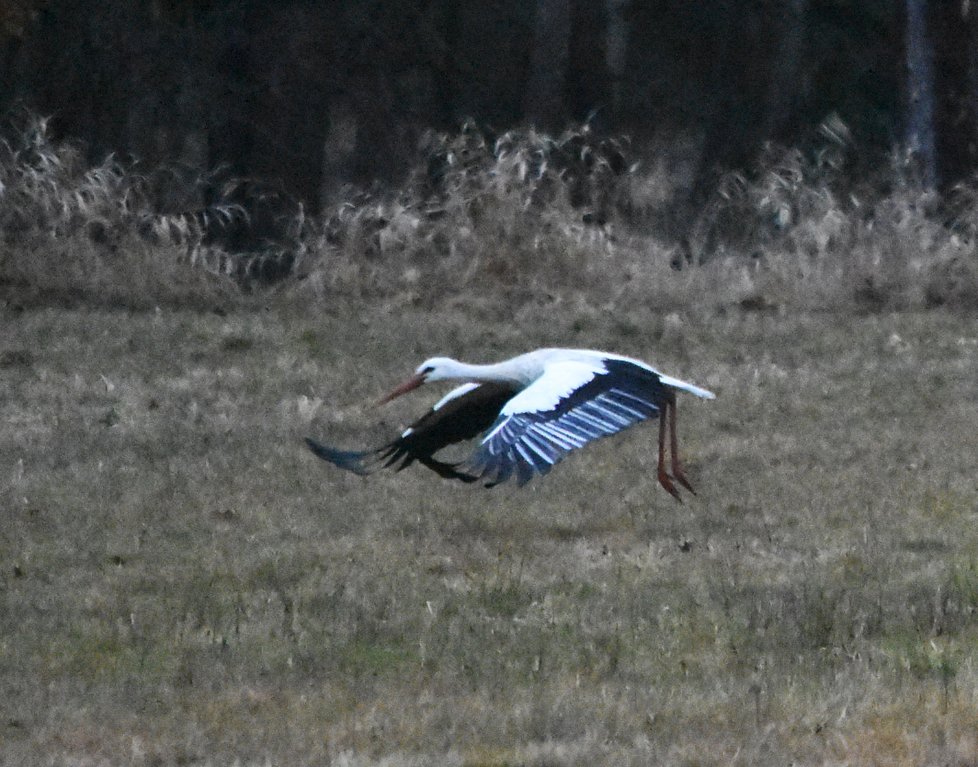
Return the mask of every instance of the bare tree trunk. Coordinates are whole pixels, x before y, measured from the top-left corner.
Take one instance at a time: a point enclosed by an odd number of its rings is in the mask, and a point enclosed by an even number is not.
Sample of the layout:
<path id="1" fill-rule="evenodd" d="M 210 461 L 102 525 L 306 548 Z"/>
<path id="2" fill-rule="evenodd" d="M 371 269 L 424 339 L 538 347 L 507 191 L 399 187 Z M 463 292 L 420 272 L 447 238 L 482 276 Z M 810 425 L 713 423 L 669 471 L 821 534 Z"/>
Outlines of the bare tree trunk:
<path id="1" fill-rule="evenodd" d="M 254 100 L 253 86 L 251 78 L 253 13 L 248 3 L 223 16 L 218 16 L 219 21 L 226 26 L 216 58 L 216 76 L 220 86 L 212 99 L 208 135 L 208 164 L 213 167 L 226 164 L 232 176 L 245 177 L 250 174 L 250 163 L 254 145 L 252 104 Z"/>
<path id="2" fill-rule="evenodd" d="M 800 99 L 803 48 L 806 36 L 806 16 L 810 0 L 788 0 L 778 47 L 773 64 L 761 132 L 762 139 L 776 138 L 789 125 L 796 106 Z"/>
<path id="3" fill-rule="evenodd" d="M 933 40 L 928 28 L 928 15 L 927 0 L 906 0 L 906 59 L 907 79 L 906 132 L 905 139 L 907 147 L 919 164 L 922 182 L 928 189 L 937 185 L 937 163 L 935 133 L 934 55 Z"/>
<path id="4" fill-rule="evenodd" d="M 606 68 L 611 80 L 611 114 L 614 120 L 621 112 L 623 88 L 623 81 L 627 57 L 628 27 L 624 12 L 629 0 L 606 0 L 607 26 L 606 49 Z"/>
<path id="5" fill-rule="evenodd" d="M 973 0 L 962 0 L 962 15 L 968 26 L 969 43 L 968 60 L 968 107 L 973 119 L 978 123 L 978 8 Z"/>
<path id="6" fill-rule="evenodd" d="M 537 8 L 530 76 L 524 103 L 524 113 L 528 120 L 546 129 L 557 129 L 564 118 L 565 108 L 565 93 L 571 33 L 571 0 L 537 0 Z"/>
<path id="7" fill-rule="evenodd" d="M 976 32 L 974 18 L 975 10 L 968 1 L 932 4 L 929 20 L 932 39 L 936 41 L 934 48 L 935 138 L 937 161 L 937 175 L 941 188 L 947 188 L 973 174 L 978 156 L 974 140 L 978 134 L 978 114 L 975 110 L 975 60 Z"/>
<path id="8" fill-rule="evenodd" d="M 336 94 L 330 101 L 328 109 L 327 132 L 324 143 L 323 184 L 321 195 L 322 206 L 334 203 L 342 187 L 355 179 L 358 125 L 355 107 L 349 98 Z"/>

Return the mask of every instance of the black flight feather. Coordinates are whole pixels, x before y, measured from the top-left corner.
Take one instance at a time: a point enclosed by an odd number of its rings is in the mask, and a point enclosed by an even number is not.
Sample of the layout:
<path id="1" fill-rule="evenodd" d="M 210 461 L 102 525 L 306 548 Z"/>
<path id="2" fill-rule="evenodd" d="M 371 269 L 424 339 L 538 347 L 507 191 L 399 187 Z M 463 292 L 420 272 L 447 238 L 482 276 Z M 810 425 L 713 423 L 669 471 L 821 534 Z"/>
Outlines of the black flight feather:
<path id="1" fill-rule="evenodd" d="M 445 478 L 469 482 L 476 481 L 477 477 L 457 470 L 457 464 L 449 464 L 434 458 L 435 454 L 447 446 L 474 438 L 486 430 L 494 422 L 503 406 L 516 392 L 511 385 L 498 383 L 484 383 L 442 404 L 439 408 L 430 410 L 407 429 L 402 436 L 377 448 L 361 451 L 338 450 L 306 437 L 305 441 L 310 450 L 320 458 L 338 467 L 360 475 L 367 475 L 381 468 L 391 467 L 399 472 L 416 461 Z"/>

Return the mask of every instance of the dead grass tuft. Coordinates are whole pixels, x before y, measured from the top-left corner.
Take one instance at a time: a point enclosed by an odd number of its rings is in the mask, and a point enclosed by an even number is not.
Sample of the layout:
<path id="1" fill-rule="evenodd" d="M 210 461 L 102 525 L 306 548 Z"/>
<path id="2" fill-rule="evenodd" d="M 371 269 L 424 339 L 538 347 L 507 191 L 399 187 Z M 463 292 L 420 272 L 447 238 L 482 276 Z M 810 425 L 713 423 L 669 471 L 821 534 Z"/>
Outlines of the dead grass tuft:
<path id="1" fill-rule="evenodd" d="M 586 124 L 555 137 L 530 130 L 493 134 L 468 124 L 455 134 L 430 134 L 420 149 L 415 171 L 397 188 L 350 192 L 318 217 L 310 217 L 300 205 L 250 182 L 183 179 L 162 170 L 148 177 L 113 157 L 91 168 L 72 144 L 53 144 L 41 119 L 27 116 L 0 145 L 0 233 L 0 282 L 39 294 L 149 306 L 165 303 L 224 304 L 271 292 L 286 303 L 329 305 L 339 300 L 379 299 L 425 306 L 480 302 L 484 311 L 510 315 L 529 301 L 608 308 L 649 305 L 662 309 L 737 307 L 760 312 L 800 309 L 879 311 L 939 306 L 972 309 L 978 301 L 978 262 L 974 233 L 978 195 L 965 183 L 943 202 L 924 193 L 896 154 L 891 168 L 855 187 L 846 177 L 853 149 L 839 120 L 828 119 L 809 150 L 769 147 L 748 172 L 723 176 L 707 205 L 680 221 L 672 211 L 683 184 L 671 164 L 652 157 L 637 162 L 626 139 L 599 138 Z M 163 175 L 188 207 L 185 212 L 161 213 L 155 189 Z M 204 184 L 223 190 L 224 202 L 193 210 Z M 233 250 L 235 238 L 252 242 L 246 249 Z M 651 195 L 651 186 L 672 192 Z"/>
<path id="2" fill-rule="evenodd" d="M 153 180 L 137 172 L 134 166 L 111 156 L 95 167 L 87 163 L 80 149 L 69 143 L 54 143 L 48 133 L 46 120 L 32 115 L 20 115 L 0 140 L 0 285 L 19 302 L 35 300 L 79 301 L 145 307 L 165 303 L 211 305 L 232 298 L 235 285 L 217 268 L 207 269 L 208 274 L 194 273 L 189 268 L 214 225 L 219 227 L 241 214 L 235 207 L 219 203 L 194 212 L 160 213 L 154 205 Z M 184 192 L 196 191 L 192 182 Z"/>

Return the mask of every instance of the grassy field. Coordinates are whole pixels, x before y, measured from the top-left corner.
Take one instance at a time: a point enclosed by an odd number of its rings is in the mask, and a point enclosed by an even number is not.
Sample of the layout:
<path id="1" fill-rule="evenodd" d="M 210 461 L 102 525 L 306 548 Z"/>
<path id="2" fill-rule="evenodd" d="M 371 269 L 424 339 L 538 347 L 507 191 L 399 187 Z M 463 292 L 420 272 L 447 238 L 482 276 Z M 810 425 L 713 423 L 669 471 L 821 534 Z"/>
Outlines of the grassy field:
<path id="1" fill-rule="evenodd" d="M 489 301 L 440 308 L 382 301 L 320 303 L 306 311 L 275 301 L 214 312 L 167 306 L 139 311 L 6 302 L 0 310 L 0 583 L 0 762 L 27 765 L 541 765 L 974 764 L 978 759 L 978 327 L 967 311 L 750 311 L 727 307 L 663 313 L 639 302 L 622 312 L 535 299 L 504 319 Z M 588 346 L 628 353 L 718 392 L 714 403 L 684 398 L 679 407 L 681 445 L 698 495 L 679 506 L 655 482 L 654 424 L 594 445 L 525 489 L 461 487 L 419 469 L 364 479 L 319 463 L 301 444 L 307 434 L 353 448 L 381 441 L 426 407 L 437 392 L 422 392 L 379 410 L 369 404 L 426 356 L 446 353 L 484 362 L 540 345 Z"/>

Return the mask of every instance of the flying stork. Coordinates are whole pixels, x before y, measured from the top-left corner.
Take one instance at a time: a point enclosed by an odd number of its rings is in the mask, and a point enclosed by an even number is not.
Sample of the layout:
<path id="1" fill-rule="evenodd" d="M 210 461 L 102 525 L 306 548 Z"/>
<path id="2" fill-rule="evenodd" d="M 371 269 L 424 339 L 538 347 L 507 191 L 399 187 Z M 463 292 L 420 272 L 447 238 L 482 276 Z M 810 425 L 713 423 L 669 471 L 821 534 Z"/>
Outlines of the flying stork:
<path id="1" fill-rule="evenodd" d="M 468 482 L 483 481 L 488 488 L 515 476 L 520 487 L 537 474 L 545 474 L 568 453 L 598 438 L 611 435 L 642 421 L 659 416 L 658 457 L 658 482 L 679 501 L 674 481 L 693 492 L 679 460 L 676 429 L 676 391 L 683 391 L 711 400 L 714 393 L 663 373 L 636 359 L 598 351 L 571 349 L 541 349 L 496 364 L 474 365 L 443 357 L 427 359 L 413 375 L 380 400 L 381 405 L 424 384 L 448 379 L 466 382 L 448 393 L 397 438 L 381 447 L 363 451 L 340 451 L 307 438 L 306 443 L 315 455 L 341 468 L 366 476 L 378 468 L 395 467 L 398 471 L 417 461 L 443 477 Z M 473 454 L 463 463 L 447 463 L 434 457 L 443 447 L 480 436 L 481 440 Z M 671 474 L 666 469 L 665 456 L 668 432 Z"/>

